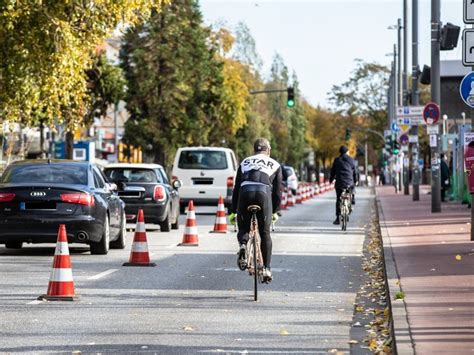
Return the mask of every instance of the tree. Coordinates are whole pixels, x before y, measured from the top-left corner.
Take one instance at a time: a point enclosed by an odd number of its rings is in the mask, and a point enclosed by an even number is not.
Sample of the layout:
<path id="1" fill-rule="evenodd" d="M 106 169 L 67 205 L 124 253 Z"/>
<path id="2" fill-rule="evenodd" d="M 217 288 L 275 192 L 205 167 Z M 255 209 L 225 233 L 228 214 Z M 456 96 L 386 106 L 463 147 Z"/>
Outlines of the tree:
<path id="1" fill-rule="evenodd" d="M 108 1 L 75 0 L 67 1 L 47 1 L 39 0 L 25 1 L 5 0 L 0 3 L 0 111 L 5 120 L 33 125 L 41 121 L 49 124 L 58 123 L 65 123 L 71 128 L 80 123 L 88 108 L 89 103 L 88 99 L 86 70 L 90 68 L 92 60 L 91 55 L 97 46 L 120 24 L 135 24 L 147 16 L 152 9 L 159 9 L 164 0 Z"/>
<path id="2" fill-rule="evenodd" d="M 125 140 L 131 144 L 143 146 L 153 156 L 153 160 L 168 165 L 177 147 L 183 145 L 206 145 L 209 141 L 209 134 L 218 117 L 217 112 L 220 104 L 223 81 L 222 70 L 223 64 L 216 59 L 218 49 L 210 37 L 210 29 L 203 25 L 202 17 L 196 0 L 177 0 L 162 7 L 162 11 L 153 13 L 149 21 L 141 26 L 127 31 L 121 57 L 121 64 L 124 70 L 128 88 L 127 99 L 127 106 L 132 118 L 126 125 Z"/>
<path id="3" fill-rule="evenodd" d="M 125 86 L 126 84 L 122 69 L 116 65 L 109 62 L 106 57 L 105 53 L 100 53 L 95 59 L 92 68 L 87 71 L 88 83 L 88 92 L 90 103 L 90 105 L 85 117 L 85 123 L 88 124 L 92 123 L 95 117 L 100 117 L 105 115 L 110 104 L 119 104 L 117 103 L 125 97 Z"/>

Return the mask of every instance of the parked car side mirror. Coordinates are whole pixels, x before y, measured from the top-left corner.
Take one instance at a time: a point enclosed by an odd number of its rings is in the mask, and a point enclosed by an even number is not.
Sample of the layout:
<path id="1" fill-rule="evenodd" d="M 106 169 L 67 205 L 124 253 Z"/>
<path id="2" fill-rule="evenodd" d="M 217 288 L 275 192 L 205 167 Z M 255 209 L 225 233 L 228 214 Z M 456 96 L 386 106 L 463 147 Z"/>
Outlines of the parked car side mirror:
<path id="1" fill-rule="evenodd" d="M 172 183 L 172 187 L 177 190 L 178 189 L 182 187 L 182 181 L 180 180 L 174 180 Z"/>
<path id="2" fill-rule="evenodd" d="M 118 189 L 118 188 L 117 184 L 113 183 L 107 183 L 107 188 L 108 186 L 109 191 L 117 191 Z"/>

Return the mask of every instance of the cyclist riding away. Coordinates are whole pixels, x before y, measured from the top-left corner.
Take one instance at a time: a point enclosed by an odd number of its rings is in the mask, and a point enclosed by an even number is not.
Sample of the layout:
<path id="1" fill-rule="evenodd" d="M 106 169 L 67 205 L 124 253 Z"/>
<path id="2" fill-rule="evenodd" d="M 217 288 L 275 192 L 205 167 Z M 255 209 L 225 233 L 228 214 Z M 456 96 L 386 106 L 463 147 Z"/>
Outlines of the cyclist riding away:
<path id="1" fill-rule="evenodd" d="M 336 180 L 335 186 L 336 192 L 336 218 L 333 224 L 338 225 L 340 224 L 340 198 L 342 193 L 345 188 L 350 188 L 352 193 L 354 188 L 357 181 L 357 175 L 355 165 L 353 160 L 348 154 L 347 156 L 348 148 L 345 146 L 341 146 L 339 150 L 340 156 L 335 159 L 332 166 L 330 176 L 330 183 Z"/>
<path id="2" fill-rule="evenodd" d="M 249 239 L 249 234 L 252 214 L 246 208 L 251 205 L 258 205 L 261 209 L 257 214 L 259 232 L 261 239 L 261 248 L 264 266 L 263 275 L 263 282 L 267 283 L 272 281 L 271 265 L 272 247 L 272 242 L 270 234 L 271 223 L 277 219 L 277 213 L 280 209 L 281 195 L 282 173 L 281 167 L 279 163 L 270 157 L 271 148 L 268 139 L 260 138 L 254 142 L 254 149 L 255 155 L 245 158 L 240 165 L 236 175 L 235 186 L 233 192 L 230 219 L 231 223 L 235 223 L 236 218 L 239 228 L 237 236 L 240 248 L 238 254 L 238 265 L 241 270 L 245 270 L 247 264 L 246 245 Z"/>

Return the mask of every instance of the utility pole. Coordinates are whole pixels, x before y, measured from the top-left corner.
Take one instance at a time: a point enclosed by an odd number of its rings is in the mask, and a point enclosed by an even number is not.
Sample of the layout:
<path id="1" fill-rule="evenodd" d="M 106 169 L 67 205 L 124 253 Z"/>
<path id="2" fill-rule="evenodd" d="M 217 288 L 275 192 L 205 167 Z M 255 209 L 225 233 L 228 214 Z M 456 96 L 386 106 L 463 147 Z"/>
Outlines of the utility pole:
<path id="1" fill-rule="evenodd" d="M 119 148 L 118 129 L 118 104 L 117 101 L 114 105 L 114 148 L 115 158 L 115 162 L 119 162 Z"/>
<path id="2" fill-rule="evenodd" d="M 432 0 L 431 5 L 431 101 L 439 105 L 440 103 L 440 29 L 441 25 L 440 20 L 440 0 Z M 438 133 L 436 136 L 436 147 L 431 147 L 431 187 L 432 185 L 431 197 L 432 201 L 431 208 L 431 213 L 441 212 L 441 187 L 440 164 L 440 141 Z"/>
<path id="3" fill-rule="evenodd" d="M 418 75 L 419 77 L 418 58 L 418 0 L 412 0 L 412 93 L 411 91 L 412 99 L 412 106 L 419 106 Z M 413 171 L 412 175 L 413 187 L 413 201 L 419 201 L 419 187 L 421 174 L 418 162 L 419 147 L 418 142 L 413 144 L 412 157 L 412 165 Z M 412 134 L 418 137 L 418 125 L 412 127 Z"/>
<path id="4" fill-rule="evenodd" d="M 408 79 L 407 75 L 408 65 L 407 60 L 408 62 L 408 6 L 407 1 L 409 0 L 404 0 L 403 3 L 403 78 L 402 87 L 403 91 L 402 95 L 403 95 L 402 101 L 404 106 L 408 106 L 408 98 L 407 94 L 408 90 Z M 409 169 L 410 165 L 409 160 L 404 158 L 403 161 L 403 175 L 404 191 L 404 195 L 409 195 Z M 409 164 L 405 164 L 406 161 Z"/>
<path id="5" fill-rule="evenodd" d="M 402 20 L 399 18 L 397 22 L 398 38 L 398 52 L 397 73 L 397 85 L 398 89 L 397 94 L 398 92 L 397 106 L 401 106 L 403 101 L 402 100 L 403 93 L 402 76 L 402 61 L 401 57 L 402 49 Z"/>

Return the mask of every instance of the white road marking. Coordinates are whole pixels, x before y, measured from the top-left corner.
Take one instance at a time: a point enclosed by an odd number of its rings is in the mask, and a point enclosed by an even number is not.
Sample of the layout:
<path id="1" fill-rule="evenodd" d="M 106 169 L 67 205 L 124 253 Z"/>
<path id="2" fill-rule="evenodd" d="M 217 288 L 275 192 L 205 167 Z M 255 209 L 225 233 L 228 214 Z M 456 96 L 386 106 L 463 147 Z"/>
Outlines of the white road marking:
<path id="1" fill-rule="evenodd" d="M 88 276 L 88 280 L 96 280 L 111 274 L 119 270 L 117 269 L 110 269 L 103 272 L 93 276 L 89 277 Z"/>
<path id="2" fill-rule="evenodd" d="M 43 301 L 41 300 L 35 300 L 27 303 L 28 304 L 35 305 L 43 303 Z"/>
<path id="3" fill-rule="evenodd" d="M 214 268 L 214 270 L 219 271 L 226 271 L 237 272 L 241 272 L 241 270 L 237 268 Z M 278 272 L 276 273 L 283 272 L 290 272 L 291 270 L 291 269 L 273 268 L 272 267 L 272 272 Z"/>
<path id="4" fill-rule="evenodd" d="M 208 350 L 201 350 L 197 353 L 214 353 L 237 354 L 253 354 L 251 353 L 260 354 L 327 354 L 327 351 L 307 351 L 303 350 L 293 351 L 278 351 L 272 350 L 268 351 L 264 350 L 252 350 L 248 351 L 248 350 L 216 349 L 212 349 Z M 348 351 L 341 351 L 339 353 L 348 354 Z"/>

